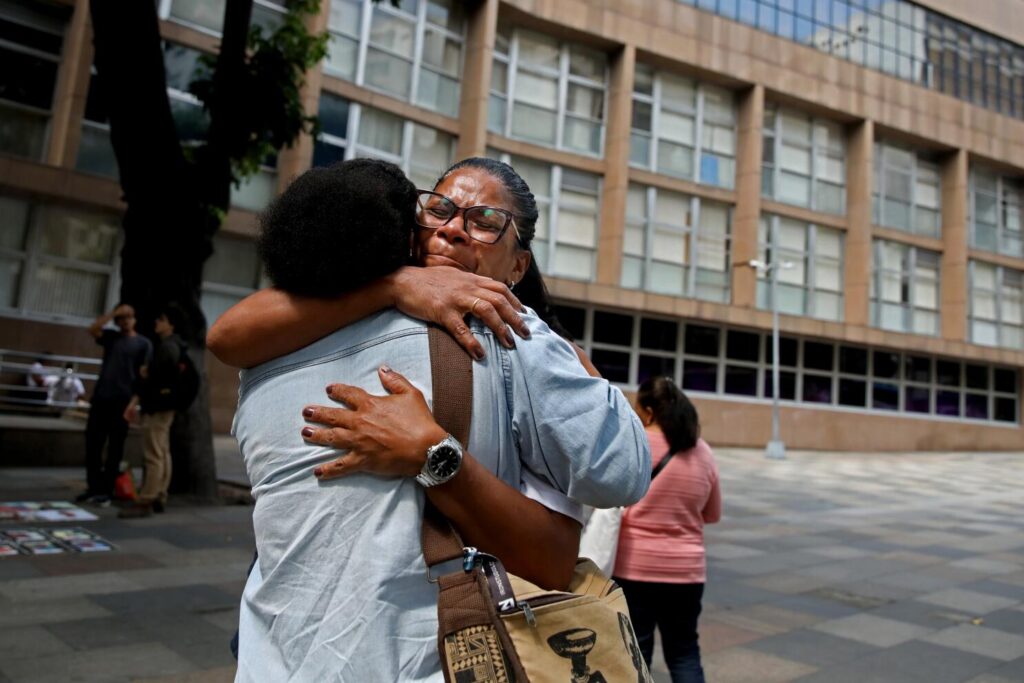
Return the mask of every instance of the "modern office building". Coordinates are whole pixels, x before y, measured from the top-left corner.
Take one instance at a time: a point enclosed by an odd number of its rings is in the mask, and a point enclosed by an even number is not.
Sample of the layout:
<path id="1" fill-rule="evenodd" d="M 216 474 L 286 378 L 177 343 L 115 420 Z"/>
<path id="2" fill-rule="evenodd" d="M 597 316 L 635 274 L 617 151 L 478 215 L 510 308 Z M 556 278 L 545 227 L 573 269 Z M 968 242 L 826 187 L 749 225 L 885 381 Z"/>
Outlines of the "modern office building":
<path id="1" fill-rule="evenodd" d="M 771 408 L 771 278 L 750 263 L 774 264 L 781 321 L 782 437 L 791 448 L 878 450 L 1024 449 L 1021 394 L 1024 369 L 1024 15 L 1017 0 L 548 0 L 400 0 L 325 0 L 311 28 L 330 32 L 330 56 L 307 75 L 305 98 L 322 127 L 318 139 L 304 139 L 240 189 L 204 274 L 203 303 L 210 319 L 262 283 L 253 237 L 255 211 L 302 169 L 344 158 L 375 155 L 402 165 L 419 186 L 429 187 L 449 162 L 472 154 L 507 160 L 527 179 L 542 209 L 534 249 L 567 325 L 605 375 L 628 391 L 651 374 L 672 375 L 698 403 L 709 442 L 760 447 L 768 439 Z M 82 327 L 117 299 L 120 194 L 101 105 L 89 97 L 92 46 L 86 0 L 0 0 L 0 347 L 95 354 Z M 224 0 L 159 0 L 169 92 L 183 139 L 203 136 L 205 116 L 187 87 L 199 55 L 216 49 Z M 228 426 L 236 387 L 233 373 L 211 361 L 216 423 Z M 257 0 L 254 20 L 272 25 L 281 5 Z"/>

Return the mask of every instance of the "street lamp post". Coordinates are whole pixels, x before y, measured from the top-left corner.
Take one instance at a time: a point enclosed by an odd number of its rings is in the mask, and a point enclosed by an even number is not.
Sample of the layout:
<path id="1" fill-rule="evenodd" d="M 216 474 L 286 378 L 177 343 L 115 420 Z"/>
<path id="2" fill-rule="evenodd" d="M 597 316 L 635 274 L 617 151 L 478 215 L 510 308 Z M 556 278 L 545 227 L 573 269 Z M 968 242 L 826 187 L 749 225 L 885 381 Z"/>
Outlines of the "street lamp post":
<path id="1" fill-rule="evenodd" d="M 766 446 L 765 456 L 770 459 L 785 459 L 785 445 L 780 436 L 779 394 L 780 388 L 780 358 L 779 317 L 777 291 L 778 272 L 779 267 L 784 269 L 793 267 L 792 262 L 784 261 L 778 263 L 778 268 L 776 262 L 767 263 L 757 260 L 752 260 L 745 264 L 770 276 L 770 297 L 772 313 L 772 432 L 771 439 Z"/>

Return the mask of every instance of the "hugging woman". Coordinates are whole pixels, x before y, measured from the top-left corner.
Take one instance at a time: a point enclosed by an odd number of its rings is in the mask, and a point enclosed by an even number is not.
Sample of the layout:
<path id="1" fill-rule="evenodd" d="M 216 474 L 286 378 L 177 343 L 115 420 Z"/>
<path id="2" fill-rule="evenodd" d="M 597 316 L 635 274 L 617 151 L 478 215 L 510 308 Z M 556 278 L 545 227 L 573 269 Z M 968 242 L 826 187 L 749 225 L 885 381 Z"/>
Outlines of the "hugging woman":
<path id="1" fill-rule="evenodd" d="M 603 507 L 628 504 L 641 498 L 650 479 L 650 456 L 640 423 L 619 390 L 586 371 L 573 348 L 530 310 L 522 310 L 507 286 L 538 275 L 529 250 L 538 211 L 527 186 L 507 164 L 470 158 L 449 169 L 430 193 L 417 192 L 397 168 L 384 162 L 357 160 L 302 175 L 268 211 L 260 244 L 275 289 L 258 292 L 222 317 L 210 331 L 209 347 L 226 362 L 245 367 L 235 428 L 253 487 L 258 558 L 243 595 L 238 679 L 443 681 L 437 651 L 436 588 L 427 582 L 419 538 L 423 501 L 428 497 L 470 544 L 501 558 L 509 570 L 547 588 L 565 588 L 576 559 L 581 504 Z M 457 470 L 440 476 L 425 470 L 427 454 L 448 439 L 426 407 L 431 388 L 426 326 L 418 318 L 445 324 L 473 355 L 473 427 Z M 324 406 L 323 386 L 332 383 L 328 393 L 347 407 Z M 404 267 L 411 240 L 416 261 L 428 267 Z M 509 336 L 506 321 L 523 337 L 516 341 Z"/>

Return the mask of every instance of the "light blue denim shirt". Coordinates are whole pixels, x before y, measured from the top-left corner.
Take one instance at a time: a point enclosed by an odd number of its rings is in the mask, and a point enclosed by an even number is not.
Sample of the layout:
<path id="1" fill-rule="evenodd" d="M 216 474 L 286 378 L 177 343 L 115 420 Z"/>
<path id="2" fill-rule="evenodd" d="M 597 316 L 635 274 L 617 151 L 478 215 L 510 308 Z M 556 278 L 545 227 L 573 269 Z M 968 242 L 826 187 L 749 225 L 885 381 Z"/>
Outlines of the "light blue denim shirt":
<path id="1" fill-rule="evenodd" d="M 303 405 L 329 403 L 324 388 L 332 381 L 355 385 L 375 394 L 383 394 L 376 368 L 385 363 L 408 378 L 431 401 L 431 384 L 426 325 L 390 309 L 337 332 L 305 348 L 242 373 L 239 405 L 234 426 L 256 500 L 253 517 L 259 560 L 246 585 L 241 606 L 238 681 L 442 682 L 437 650 L 436 585 L 427 582 L 419 538 L 424 492 L 415 481 L 360 474 L 329 482 L 316 481 L 312 468 L 335 458 L 339 452 L 305 443 L 301 437 Z M 525 316 L 533 335 L 511 352 L 500 346 L 490 331 L 474 323 L 473 329 L 488 355 L 473 370 L 473 420 L 468 451 L 499 478 L 549 507 L 579 519 L 581 504 L 605 507 L 634 504 L 646 491 L 650 478 L 650 454 L 641 424 L 619 389 L 585 374 L 571 347 L 532 314 Z"/>

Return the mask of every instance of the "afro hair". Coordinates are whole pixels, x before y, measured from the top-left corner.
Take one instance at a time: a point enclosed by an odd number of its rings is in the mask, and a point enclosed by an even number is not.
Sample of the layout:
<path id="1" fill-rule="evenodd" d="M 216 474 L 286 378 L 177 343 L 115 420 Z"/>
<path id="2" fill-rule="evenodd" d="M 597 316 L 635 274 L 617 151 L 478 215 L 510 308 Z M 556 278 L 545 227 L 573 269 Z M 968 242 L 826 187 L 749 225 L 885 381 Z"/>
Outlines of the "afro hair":
<path id="1" fill-rule="evenodd" d="M 358 288 L 407 264 L 410 247 L 410 237 L 415 227 L 416 188 L 395 164 L 375 159 L 355 159 L 307 171 L 293 181 L 283 194 L 274 200 L 261 216 L 258 248 L 269 278 L 277 288 L 296 295 L 328 297 Z"/>

